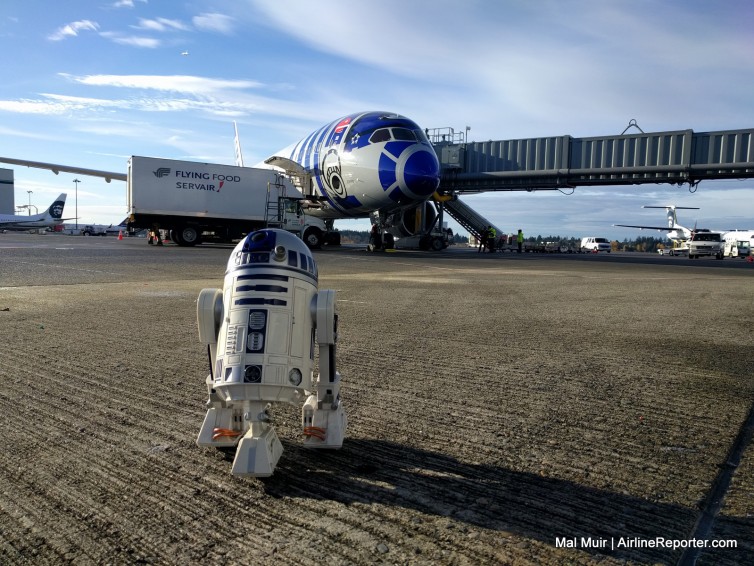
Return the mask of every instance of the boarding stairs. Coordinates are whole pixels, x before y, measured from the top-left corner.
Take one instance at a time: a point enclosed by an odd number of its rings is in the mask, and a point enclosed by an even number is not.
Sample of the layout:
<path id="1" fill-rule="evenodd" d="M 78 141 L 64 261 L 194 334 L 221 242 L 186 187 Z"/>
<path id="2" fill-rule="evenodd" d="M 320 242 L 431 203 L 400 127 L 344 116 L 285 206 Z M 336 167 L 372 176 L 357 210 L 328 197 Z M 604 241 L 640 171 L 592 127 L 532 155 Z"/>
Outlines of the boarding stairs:
<path id="1" fill-rule="evenodd" d="M 298 206 L 294 201 L 301 201 L 301 197 L 289 197 L 286 193 L 286 186 L 282 183 L 268 183 L 265 211 L 265 226 L 268 228 L 275 228 L 290 231 L 301 230 L 301 226 L 297 224 L 288 222 L 289 217 L 289 213 L 296 209 L 291 206 Z"/>
<path id="2" fill-rule="evenodd" d="M 487 226 L 492 226 L 499 237 L 503 233 L 500 229 L 459 199 L 445 201 L 447 202 L 442 203 L 444 211 L 460 224 L 465 230 L 479 240 L 481 236 L 482 232 L 486 230 Z"/>

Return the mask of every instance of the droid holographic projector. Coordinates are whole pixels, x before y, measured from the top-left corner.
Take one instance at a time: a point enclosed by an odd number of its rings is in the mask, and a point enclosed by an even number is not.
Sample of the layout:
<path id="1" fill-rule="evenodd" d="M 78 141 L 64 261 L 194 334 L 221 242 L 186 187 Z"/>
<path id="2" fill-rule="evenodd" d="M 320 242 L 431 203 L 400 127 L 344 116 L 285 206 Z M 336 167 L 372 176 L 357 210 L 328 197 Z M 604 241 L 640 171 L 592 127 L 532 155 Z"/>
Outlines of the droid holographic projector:
<path id="1" fill-rule="evenodd" d="M 228 449 L 237 448 L 231 472 L 236 475 L 271 476 L 284 449 L 270 421 L 269 409 L 275 401 L 295 404 L 303 401 L 302 420 L 305 447 L 337 449 L 342 446 L 347 420 L 340 396 L 340 375 L 336 370 L 337 316 L 335 312 L 335 292 L 331 290 L 318 291 L 317 267 L 309 250 L 299 238 L 287 231 L 268 229 L 249 234 L 233 251 L 228 262 L 223 289 L 202 289 L 197 304 L 199 340 L 207 346 L 210 363 L 210 373 L 206 380 L 209 393 L 208 410 L 197 440 L 197 445 Z M 319 348 L 319 375 L 314 377 L 315 341 Z"/>

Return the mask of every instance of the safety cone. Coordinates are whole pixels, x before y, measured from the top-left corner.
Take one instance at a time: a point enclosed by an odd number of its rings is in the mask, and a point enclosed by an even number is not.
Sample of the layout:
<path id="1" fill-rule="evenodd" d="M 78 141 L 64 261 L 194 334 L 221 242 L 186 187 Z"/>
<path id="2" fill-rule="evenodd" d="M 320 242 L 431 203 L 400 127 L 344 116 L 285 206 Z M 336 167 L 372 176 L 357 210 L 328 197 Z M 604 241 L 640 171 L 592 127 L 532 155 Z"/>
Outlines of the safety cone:
<path id="1" fill-rule="evenodd" d="M 124 239 L 123 238 L 122 230 L 119 230 L 118 239 L 119 241 Z"/>

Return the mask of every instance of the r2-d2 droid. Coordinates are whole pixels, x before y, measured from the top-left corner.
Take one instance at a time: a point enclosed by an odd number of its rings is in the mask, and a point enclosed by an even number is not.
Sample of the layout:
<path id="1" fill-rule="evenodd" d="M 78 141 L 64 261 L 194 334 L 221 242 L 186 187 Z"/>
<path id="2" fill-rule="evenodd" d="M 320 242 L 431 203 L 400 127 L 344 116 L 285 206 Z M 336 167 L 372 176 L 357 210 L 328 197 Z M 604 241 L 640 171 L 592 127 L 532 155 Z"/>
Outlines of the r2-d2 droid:
<path id="1" fill-rule="evenodd" d="M 197 440 L 197 445 L 221 448 L 237 448 L 232 470 L 234 475 L 267 476 L 272 474 L 283 450 L 267 411 L 273 402 L 297 403 L 306 396 L 301 413 L 305 447 L 338 449 L 342 446 L 347 420 L 340 396 L 340 375 L 335 368 L 335 349 L 337 337 L 337 316 L 335 312 L 335 292 L 331 290 L 318 291 L 317 269 L 310 251 L 300 239 L 287 231 L 268 229 L 249 234 L 233 251 L 228 262 L 223 289 L 202 289 L 197 304 L 197 318 L 200 341 L 207 346 L 210 360 L 210 373 L 206 380 L 209 392 L 208 410 Z M 313 376 L 315 339 L 319 346 L 319 376 Z"/>

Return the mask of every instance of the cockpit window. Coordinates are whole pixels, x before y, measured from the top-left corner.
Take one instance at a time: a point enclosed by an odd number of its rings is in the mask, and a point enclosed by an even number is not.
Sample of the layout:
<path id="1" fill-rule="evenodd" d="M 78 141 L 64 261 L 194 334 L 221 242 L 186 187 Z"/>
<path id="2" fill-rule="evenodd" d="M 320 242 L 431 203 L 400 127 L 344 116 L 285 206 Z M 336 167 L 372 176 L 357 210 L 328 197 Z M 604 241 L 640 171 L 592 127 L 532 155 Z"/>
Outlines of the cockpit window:
<path id="1" fill-rule="evenodd" d="M 390 141 L 391 137 L 390 130 L 386 128 L 382 128 L 375 131 L 369 139 L 370 143 L 377 143 Z"/>
<path id="2" fill-rule="evenodd" d="M 423 130 L 419 129 L 417 129 L 413 130 L 417 140 L 421 143 L 429 144 L 429 142 Z"/>
<path id="3" fill-rule="evenodd" d="M 397 128 L 392 128 L 393 137 L 397 140 L 406 141 L 416 141 L 416 136 L 413 131 L 405 128 L 399 128 L 395 127 Z"/>

